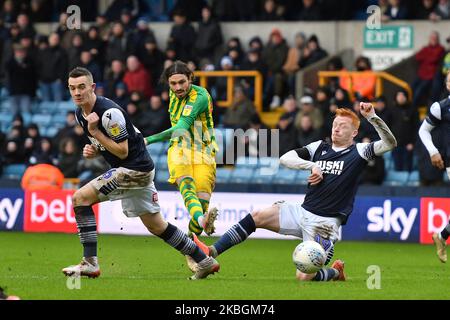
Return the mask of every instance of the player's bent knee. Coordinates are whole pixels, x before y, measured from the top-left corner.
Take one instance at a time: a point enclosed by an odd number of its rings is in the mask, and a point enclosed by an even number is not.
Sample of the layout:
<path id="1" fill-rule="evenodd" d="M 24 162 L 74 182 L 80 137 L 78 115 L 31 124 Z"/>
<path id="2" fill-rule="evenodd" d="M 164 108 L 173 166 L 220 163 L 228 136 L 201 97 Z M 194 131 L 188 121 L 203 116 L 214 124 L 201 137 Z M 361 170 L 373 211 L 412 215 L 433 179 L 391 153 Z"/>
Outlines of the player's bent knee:
<path id="1" fill-rule="evenodd" d="M 72 202 L 74 207 L 86 205 L 90 205 L 88 204 L 88 200 L 85 196 L 81 190 L 77 190 L 73 195 L 72 198 Z"/>
<path id="2" fill-rule="evenodd" d="M 255 223 L 256 228 L 263 228 L 277 232 L 278 232 L 279 226 L 279 207 L 277 206 L 273 206 L 264 209 L 260 209 L 254 210 L 251 214 Z"/>

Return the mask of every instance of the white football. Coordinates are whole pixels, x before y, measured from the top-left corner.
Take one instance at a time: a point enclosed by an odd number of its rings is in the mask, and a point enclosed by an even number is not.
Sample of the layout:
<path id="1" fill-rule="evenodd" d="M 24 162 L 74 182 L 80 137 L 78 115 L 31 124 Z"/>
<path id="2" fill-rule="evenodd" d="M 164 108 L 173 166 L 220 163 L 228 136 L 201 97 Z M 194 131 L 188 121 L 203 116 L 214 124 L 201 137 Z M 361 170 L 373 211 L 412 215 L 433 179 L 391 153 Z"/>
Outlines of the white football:
<path id="1" fill-rule="evenodd" d="M 308 274 L 314 273 L 320 270 L 324 265 L 326 261 L 327 255 L 325 251 L 321 245 L 315 241 L 304 241 L 297 246 L 294 250 L 293 255 L 293 261 L 297 269 L 302 272 Z"/>

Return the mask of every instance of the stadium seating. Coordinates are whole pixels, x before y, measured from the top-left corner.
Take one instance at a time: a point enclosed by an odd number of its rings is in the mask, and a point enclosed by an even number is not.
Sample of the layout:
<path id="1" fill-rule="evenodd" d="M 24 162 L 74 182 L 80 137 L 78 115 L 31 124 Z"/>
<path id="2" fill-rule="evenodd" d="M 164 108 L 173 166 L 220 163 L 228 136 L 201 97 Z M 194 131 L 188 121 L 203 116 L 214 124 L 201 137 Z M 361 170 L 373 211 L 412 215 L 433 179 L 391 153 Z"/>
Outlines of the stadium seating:
<path id="1" fill-rule="evenodd" d="M 408 178 L 407 185 L 412 186 L 418 186 L 420 185 L 419 172 L 417 171 L 412 171 L 411 173 L 410 171 Z"/>
<path id="2" fill-rule="evenodd" d="M 159 143 L 154 143 L 150 145 L 147 146 L 147 149 L 152 157 L 162 154 L 166 153 L 168 145 L 164 142 L 157 142 Z"/>
<path id="3" fill-rule="evenodd" d="M 169 172 L 166 170 L 157 170 L 156 173 L 156 181 L 158 182 L 167 183 L 167 181 L 169 178 Z"/>
<path id="4" fill-rule="evenodd" d="M 385 170 L 393 170 L 394 168 L 394 164 L 392 156 L 392 152 L 386 152 L 388 153 L 384 153 L 383 156 L 385 163 Z"/>
<path id="5" fill-rule="evenodd" d="M 39 127 L 39 129 L 43 129 L 43 127 L 47 127 L 50 123 L 52 118 L 51 114 L 34 114 L 31 119 L 31 122 L 37 124 Z"/>
<path id="6" fill-rule="evenodd" d="M 258 158 L 252 157 L 238 157 L 236 161 L 236 167 L 239 168 L 245 168 L 254 169 L 258 167 Z"/>
<path id="7" fill-rule="evenodd" d="M 273 182 L 273 183 L 280 184 L 295 184 L 296 178 L 296 171 L 294 170 L 289 169 L 285 168 L 280 168 L 274 177 Z"/>
<path id="8" fill-rule="evenodd" d="M 308 183 L 307 179 L 311 174 L 311 172 L 306 170 L 298 170 L 296 171 L 297 173 L 295 183 L 295 184 L 302 185 L 307 185 Z"/>
<path id="9" fill-rule="evenodd" d="M 254 183 L 259 184 L 271 184 L 274 179 L 274 174 L 270 173 L 266 174 L 261 173 L 261 169 L 257 169 L 254 173 L 254 176 L 252 180 L 250 180 Z"/>
<path id="10" fill-rule="evenodd" d="M 167 155 L 163 154 L 156 158 L 155 162 L 158 169 L 158 171 L 163 170 L 167 171 L 168 166 L 167 163 Z"/>
<path id="11" fill-rule="evenodd" d="M 395 186 L 399 186 L 406 185 L 409 176 L 409 172 L 405 171 L 399 171 L 389 170 L 387 173 L 384 183 L 384 185 Z"/>
<path id="12" fill-rule="evenodd" d="M 234 183 L 247 183 L 253 179 L 254 174 L 254 170 L 250 168 L 235 168 L 231 174 L 231 176 L 229 182 Z"/>
<path id="13" fill-rule="evenodd" d="M 216 182 L 219 183 L 228 183 L 232 174 L 233 170 L 224 168 L 217 168 L 216 173 Z"/>
<path id="14" fill-rule="evenodd" d="M 24 164 L 10 164 L 12 165 L 7 165 L 3 167 L 3 171 L 2 178 L 17 179 L 21 179 L 25 171 L 27 166 Z"/>

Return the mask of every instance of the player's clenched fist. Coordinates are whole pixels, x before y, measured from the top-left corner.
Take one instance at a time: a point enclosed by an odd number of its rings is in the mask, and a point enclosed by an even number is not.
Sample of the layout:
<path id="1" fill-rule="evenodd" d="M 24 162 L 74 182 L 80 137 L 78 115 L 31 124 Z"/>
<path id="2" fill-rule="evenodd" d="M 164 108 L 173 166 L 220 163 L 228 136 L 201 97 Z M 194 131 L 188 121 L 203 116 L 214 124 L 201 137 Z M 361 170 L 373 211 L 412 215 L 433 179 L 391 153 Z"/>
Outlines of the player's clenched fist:
<path id="1" fill-rule="evenodd" d="M 91 158 L 95 158 L 98 154 L 99 153 L 97 149 L 97 148 L 90 144 L 86 144 L 83 149 L 83 155 L 84 157 L 89 159 Z"/>
<path id="2" fill-rule="evenodd" d="M 94 112 L 91 112 L 86 118 L 86 119 L 88 123 L 88 129 L 92 136 L 98 129 L 98 125 L 99 119 L 98 115 Z"/>
<path id="3" fill-rule="evenodd" d="M 322 171 L 321 171 L 320 167 L 316 166 L 314 166 L 311 171 L 311 175 L 308 178 L 308 183 L 310 183 L 312 185 L 316 185 L 320 183 L 323 179 Z"/>
<path id="4" fill-rule="evenodd" d="M 360 111 L 361 115 L 368 119 L 375 115 L 375 113 L 373 105 L 370 103 L 361 102 L 360 105 Z"/>

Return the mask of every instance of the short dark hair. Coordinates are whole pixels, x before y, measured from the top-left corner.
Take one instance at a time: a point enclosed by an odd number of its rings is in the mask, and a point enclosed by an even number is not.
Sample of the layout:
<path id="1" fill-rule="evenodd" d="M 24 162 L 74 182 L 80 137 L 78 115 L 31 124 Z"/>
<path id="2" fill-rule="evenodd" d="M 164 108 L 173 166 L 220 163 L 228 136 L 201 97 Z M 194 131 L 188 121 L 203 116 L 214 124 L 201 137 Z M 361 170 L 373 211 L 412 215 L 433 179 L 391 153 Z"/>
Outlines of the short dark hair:
<path id="1" fill-rule="evenodd" d="M 92 74 L 88 69 L 81 67 L 75 67 L 69 74 L 69 78 L 77 78 L 82 76 L 86 76 L 88 78 L 94 83 Z"/>
<path id="2" fill-rule="evenodd" d="M 181 61 L 177 60 L 172 65 L 165 69 L 161 76 L 161 77 L 160 81 L 163 83 L 167 83 L 169 79 L 172 75 L 179 74 L 181 74 L 186 75 L 189 80 L 193 81 L 194 79 L 194 75 L 187 65 L 187 64 Z"/>

